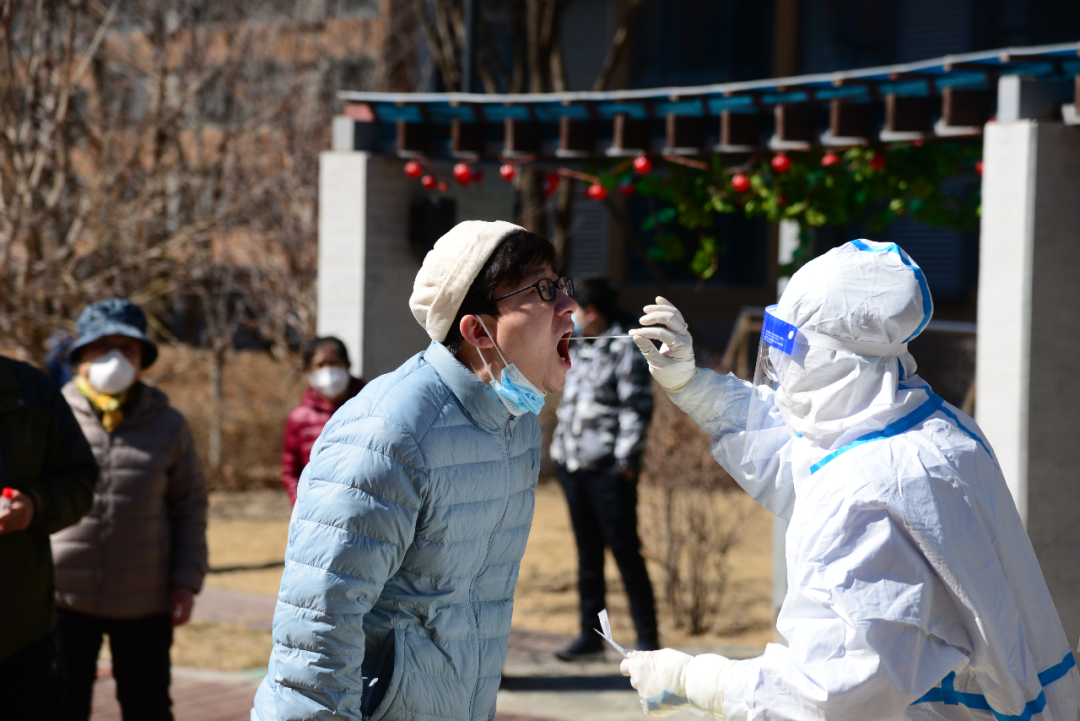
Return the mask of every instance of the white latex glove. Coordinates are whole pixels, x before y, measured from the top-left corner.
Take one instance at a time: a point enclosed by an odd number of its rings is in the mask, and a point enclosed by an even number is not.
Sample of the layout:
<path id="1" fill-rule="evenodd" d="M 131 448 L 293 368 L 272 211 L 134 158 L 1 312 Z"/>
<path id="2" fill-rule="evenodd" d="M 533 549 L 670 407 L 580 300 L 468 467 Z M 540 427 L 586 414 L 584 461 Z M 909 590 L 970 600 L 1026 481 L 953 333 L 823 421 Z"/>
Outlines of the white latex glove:
<path id="1" fill-rule="evenodd" d="M 638 692 L 645 715 L 661 717 L 671 715 L 686 709 L 689 703 L 686 696 L 685 681 L 685 669 L 693 657 L 687 654 L 671 649 L 664 649 L 657 651 L 630 651 L 620 666 L 621 673 L 631 678 L 631 684 Z"/>
<path id="2" fill-rule="evenodd" d="M 648 361 L 651 374 L 666 391 L 671 392 L 679 390 L 693 378 L 697 371 L 694 360 L 693 343 L 687 324 L 679 310 L 667 300 L 658 296 L 655 305 L 646 305 L 643 310 L 645 314 L 639 319 L 642 325 L 658 325 L 662 327 L 634 329 L 629 332 L 639 349 Z M 648 339 L 660 341 L 663 345 L 658 351 Z"/>
<path id="3" fill-rule="evenodd" d="M 722 721 L 727 721 L 723 711 L 724 695 L 728 676 L 738 662 L 716 654 L 702 654 L 693 657 L 686 667 L 684 673 L 686 695 L 693 707 L 701 710 Z"/>

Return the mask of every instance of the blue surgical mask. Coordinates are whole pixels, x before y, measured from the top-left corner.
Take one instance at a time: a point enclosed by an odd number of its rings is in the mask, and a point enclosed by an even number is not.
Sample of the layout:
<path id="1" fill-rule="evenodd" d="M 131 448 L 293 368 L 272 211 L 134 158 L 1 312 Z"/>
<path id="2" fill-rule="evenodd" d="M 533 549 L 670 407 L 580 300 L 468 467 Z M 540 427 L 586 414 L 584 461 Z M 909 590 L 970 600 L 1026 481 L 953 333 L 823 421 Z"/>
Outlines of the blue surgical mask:
<path id="1" fill-rule="evenodd" d="M 501 380 L 496 380 L 479 347 L 477 350 L 491 379 L 490 385 L 510 413 L 515 416 L 520 416 L 529 412 L 538 414 L 543 407 L 546 394 L 535 387 L 513 363 L 508 363 L 492 337 L 493 345 L 505 364 L 501 374 Z M 482 319 L 476 316 L 484 330 L 491 336 Z"/>

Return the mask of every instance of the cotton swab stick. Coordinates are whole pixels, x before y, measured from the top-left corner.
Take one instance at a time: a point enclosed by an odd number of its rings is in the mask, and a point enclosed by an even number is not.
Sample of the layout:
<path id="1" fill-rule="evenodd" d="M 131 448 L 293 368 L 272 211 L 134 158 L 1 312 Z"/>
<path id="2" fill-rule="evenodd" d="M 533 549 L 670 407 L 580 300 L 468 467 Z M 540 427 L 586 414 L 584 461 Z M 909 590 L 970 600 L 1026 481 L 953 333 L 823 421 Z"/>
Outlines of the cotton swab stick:
<path id="1" fill-rule="evenodd" d="M 566 340 L 573 341 L 605 339 L 632 338 L 636 336 L 626 335 L 612 335 L 608 336 L 580 337 L 572 336 Z"/>

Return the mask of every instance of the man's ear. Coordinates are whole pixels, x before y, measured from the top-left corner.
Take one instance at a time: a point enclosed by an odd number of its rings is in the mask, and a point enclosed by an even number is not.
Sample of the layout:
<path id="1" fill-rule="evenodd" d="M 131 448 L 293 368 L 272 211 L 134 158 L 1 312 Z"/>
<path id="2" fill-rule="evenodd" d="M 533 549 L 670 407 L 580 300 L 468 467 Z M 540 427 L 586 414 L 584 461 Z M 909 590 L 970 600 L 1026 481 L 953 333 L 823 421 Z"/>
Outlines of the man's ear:
<path id="1" fill-rule="evenodd" d="M 459 329 L 464 340 L 468 343 L 475 347 L 484 348 L 489 348 L 494 347 L 494 343 L 478 319 L 476 315 L 466 315 L 460 320 Z"/>

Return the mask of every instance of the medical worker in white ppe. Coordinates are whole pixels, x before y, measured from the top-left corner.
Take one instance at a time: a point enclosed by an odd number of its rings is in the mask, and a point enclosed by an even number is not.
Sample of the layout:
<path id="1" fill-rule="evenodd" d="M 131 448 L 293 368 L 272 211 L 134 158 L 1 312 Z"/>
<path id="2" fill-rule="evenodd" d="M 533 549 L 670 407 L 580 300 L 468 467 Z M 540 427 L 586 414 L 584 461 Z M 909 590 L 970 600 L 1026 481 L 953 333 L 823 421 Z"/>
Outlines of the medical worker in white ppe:
<path id="1" fill-rule="evenodd" d="M 1075 721 L 1080 713 L 1080 676 L 1033 551 L 992 450 L 974 421 L 941 399 L 919 377 L 906 345 L 927 326 L 933 306 L 922 270 L 897 246 L 857 239 L 810 262 L 793 276 L 778 305 L 767 308 L 755 384 L 695 367 L 691 339 L 681 313 L 663 298 L 646 308 L 637 342 L 668 396 L 714 438 L 713 457 L 762 505 L 790 522 L 786 538 L 788 589 L 777 623 L 789 646 L 770 644 L 762 656 L 740 662 L 709 654 L 692 657 L 671 649 L 633 653 L 622 663 L 648 714 L 664 716 L 691 706 L 721 719 L 827 719 L 841 721 L 924 719 Z M 659 352 L 647 338 L 662 342 Z"/>

